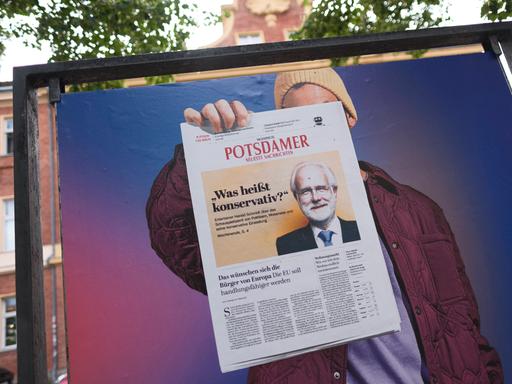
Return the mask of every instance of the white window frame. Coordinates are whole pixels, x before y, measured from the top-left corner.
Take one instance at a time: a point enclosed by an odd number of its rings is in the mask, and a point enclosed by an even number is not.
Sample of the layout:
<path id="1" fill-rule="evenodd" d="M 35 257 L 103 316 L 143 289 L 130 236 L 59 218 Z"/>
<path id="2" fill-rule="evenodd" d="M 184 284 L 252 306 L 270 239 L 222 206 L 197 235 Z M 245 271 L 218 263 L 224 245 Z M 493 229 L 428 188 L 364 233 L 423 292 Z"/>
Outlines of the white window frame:
<path id="1" fill-rule="evenodd" d="M 264 35 L 263 31 L 246 31 L 242 32 L 237 32 L 235 35 L 236 44 L 239 45 L 246 45 L 263 43 L 265 42 Z M 242 39 L 246 36 L 258 36 L 260 40 L 261 41 L 254 42 L 242 43 Z"/>
<path id="2" fill-rule="evenodd" d="M 7 300 L 12 299 L 16 300 L 15 293 L 10 295 L 1 297 L 2 305 L 1 307 L 2 311 L 2 318 L 1 333 L 2 331 L 1 340 L 1 345 L 0 347 L 2 351 L 12 350 L 16 349 L 17 345 L 17 341 L 12 345 L 6 345 L 6 337 L 7 323 L 7 319 L 14 317 L 16 326 L 16 310 L 12 311 L 7 311 Z M 17 335 L 17 328 L 16 330 L 16 337 Z"/>
<path id="3" fill-rule="evenodd" d="M 13 152 L 8 152 L 8 142 L 7 138 L 8 134 L 14 135 L 13 134 L 13 117 L 11 116 L 3 116 L 1 122 L 2 128 L 1 126 L 2 136 L 2 145 L 1 152 L 2 150 L 2 155 L 6 156 L 10 156 L 13 155 Z M 8 127 L 8 121 L 11 121 L 11 124 L 9 128 Z"/>
<path id="4" fill-rule="evenodd" d="M 14 197 L 6 197 L 2 199 L 2 219 L 0 224 L 2 233 L 1 240 L 1 246 L 2 252 L 15 252 L 15 243 L 14 222 L 15 218 L 14 211 Z M 7 248 L 7 239 L 11 235 L 7 233 L 10 223 L 12 223 L 12 229 L 13 227 L 12 234 L 12 247 Z M 7 216 L 7 205 L 12 202 L 12 208 L 9 216 Z"/>

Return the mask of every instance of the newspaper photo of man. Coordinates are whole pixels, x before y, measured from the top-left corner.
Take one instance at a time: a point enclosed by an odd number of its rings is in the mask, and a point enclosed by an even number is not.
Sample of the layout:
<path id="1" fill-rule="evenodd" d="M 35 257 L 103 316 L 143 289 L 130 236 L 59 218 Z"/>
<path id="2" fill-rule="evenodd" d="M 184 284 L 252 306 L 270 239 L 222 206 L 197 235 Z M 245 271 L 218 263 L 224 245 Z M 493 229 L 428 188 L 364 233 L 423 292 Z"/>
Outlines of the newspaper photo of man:
<path id="1" fill-rule="evenodd" d="M 279 255 L 332 246 L 338 246 L 352 241 L 361 240 L 356 221 L 347 221 L 336 216 L 336 209 L 338 185 L 334 172 L 326 165 L 320 162 L 303 162 L 296 165 L 292 172 L 290 180 L 290 188 L 298 204 L 301 211 L 308 220 L 307 225 L 277 238 L 276 247 Z"/>

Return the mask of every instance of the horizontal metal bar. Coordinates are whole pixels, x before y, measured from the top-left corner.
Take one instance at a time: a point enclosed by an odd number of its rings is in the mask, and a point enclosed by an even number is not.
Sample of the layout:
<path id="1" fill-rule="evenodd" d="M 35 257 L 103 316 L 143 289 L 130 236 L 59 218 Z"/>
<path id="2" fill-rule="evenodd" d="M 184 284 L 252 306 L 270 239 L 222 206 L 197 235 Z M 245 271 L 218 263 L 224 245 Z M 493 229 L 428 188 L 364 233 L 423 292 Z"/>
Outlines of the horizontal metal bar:
<path id="1" fill-rule="evenodd" d="M 166 53 L 138 55 L 123 57 L 52 63 L 43 65 L 16 67 L 14 71 L 22 71 L 35 88 L 47 86 L 50 78 L 59 78 L 64 85 L 70 84 L 169 74 L 270 64 L 381 53 L 444 47 L 488 42 L 491 36 L 495 36 L 499 39 L 509 37 L 512 32 L 512 22 L 483 24 L 375 34 L 261 44 L 204 49 Z"/>

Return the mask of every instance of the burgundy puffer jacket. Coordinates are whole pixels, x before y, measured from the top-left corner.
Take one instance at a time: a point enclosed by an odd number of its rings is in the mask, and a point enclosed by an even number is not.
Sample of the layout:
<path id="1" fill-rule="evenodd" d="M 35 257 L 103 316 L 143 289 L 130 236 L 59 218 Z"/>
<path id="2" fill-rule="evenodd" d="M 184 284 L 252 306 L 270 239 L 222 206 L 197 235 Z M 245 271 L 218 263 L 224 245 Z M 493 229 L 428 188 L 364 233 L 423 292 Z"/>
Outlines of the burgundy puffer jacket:
<path id="1" fill-rule="evenodd" d="M 504 383 L 503 372 L 498 354 L 480 333 L 477 304 L 453 235 L 441 209 L 432 200 L 410 187 L 398 183 L 382 170 L 362 161 L 359 166 L 369 174 L 366 184 L 368 196 L 380 235 L 387 247 L 395 266 L 395 271 L 414 314 L 411 319 L 416 331 L 418 342 L 429 371 L 431 383 L 458 383 L 471 384 Z M 146 209 L 152 247 L 167 266 L 193 289 L 206 293 L 206 289 L 202 267 L 182 147 L 177 145 L 174 159 L 164 166 L 153 185 Z M 249 383 L 268 384 L 299 384 L 346 383 L 347 346 L 341 346 L 251 368 L 249 372 Z"/>

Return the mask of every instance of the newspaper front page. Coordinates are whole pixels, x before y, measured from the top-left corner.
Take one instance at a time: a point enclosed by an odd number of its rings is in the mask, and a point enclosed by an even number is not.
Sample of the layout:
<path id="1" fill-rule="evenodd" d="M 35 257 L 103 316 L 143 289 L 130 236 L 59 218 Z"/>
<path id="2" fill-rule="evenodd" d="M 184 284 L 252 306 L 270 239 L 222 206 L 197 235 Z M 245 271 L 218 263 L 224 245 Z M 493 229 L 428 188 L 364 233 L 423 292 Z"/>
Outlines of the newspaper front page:
<path id="1" fill-rule="evenodd" d="M 221 370 L 225 372 L 256 365 L 356 340 L 399 330 L 400 320 L 375 226 L 342 106 L 338 102 L 252 114 L 248 127 L 219 134 L 211 134 L 196 126 L 182 123 L 182 132 L 194 212 Z"/>

